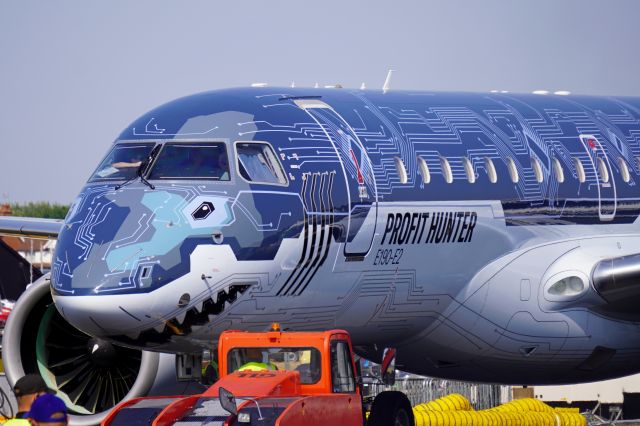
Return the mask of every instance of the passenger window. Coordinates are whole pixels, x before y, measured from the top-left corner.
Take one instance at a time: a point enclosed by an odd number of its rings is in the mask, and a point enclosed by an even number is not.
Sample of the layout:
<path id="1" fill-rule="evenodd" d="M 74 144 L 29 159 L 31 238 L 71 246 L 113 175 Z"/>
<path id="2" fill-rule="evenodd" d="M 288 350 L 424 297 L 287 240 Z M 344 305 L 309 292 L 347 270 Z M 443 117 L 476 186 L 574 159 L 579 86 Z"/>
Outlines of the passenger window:
<path id="1" fill-rule="evenodd" d="M 281 165 L 271 146 L 266 143 L 249 142 L 237 142 L 236 147 L 239 173 L 246 181 L 257 183 L 276 184 L 287 185 L 287 180 Z"/>
<path id="2" fill-rule="evenodd" d="M 625 160 L 621 157 L 618 158 L 618 163 L 622 178 L 625 183 L 628 183 L 630 180 L 630 174 L 629 169 Z"/>
<path id="3" fill-rule="evenodd" d="M 564 175 L 562 166 L 560 162 L 557 158 L 554 158 L 553 161 L 554 171 L 556 178 L 559 183 L 563 183 L 564 181 Z"/>
<path id="4" fill-rule="evenodd" d="M 544 178 L 541 165 L 539 161 L 536 157 L 531 157 L 531 162 L 532 166 L 535 176 L 536 180 L 538 183 L 542 183 Z"/>
<path id="5" fill-rule="evenodd" d="M 497 173 L 493 162 L 491 158 L 487 157 L 485 157 L 485 165 L 488 176 L 491 183 L 496 183 L 497 181 Z"/>
<path id="6" fill-rule="evenodd" d="M 586 181 L 586 177 L 585 173 L 584 168 L 580 159 L 578 158 L 574 158 L 573 160 L 576 169 L 577 177 L 580 183 L 584 183 Z"/>
<path id="7" fill-rule="evenodd" d="M 395 164 L 397 172 L 399 177 L 400 183 L 405 184 L 407 183 L 408 179 L 406 169 L 403 162 L 401 158 L 396 156 L 394 159 Z"/>
<path id="8" fill-rule="evenodd" d="M 519 181 L 519 177 L 516 164 L 515 164 L 514 160 L 510 157 L 508 157 L 507 160 L 507 165 L 512 183 L 516 183 Z"/>
<path id="9" fill-rule="evenodd" d="M 449 162 L 445 157 L 441 157 L 440 159 L 441 161 L 442 173 L 445 180 L 449 184 L 453 182 L 453 177 L 451 167 Z"/>
<path id="10" fill-rule="evenodd" d="M 423 183 L 427 184 L 430 183 L 430 174 L 428 166 L 426 162 L 422 157 L 418 157 L 418 162 L 420 173 L 422 176 Z"/>
<path id="11" fill-rule="evenodd" d="M 463 162 L 465 170 L 469 183 L 475 183 L 476 178 L 472 163 L 471 162 L 468 157 L 463 157 Z"/>
<path id="12" fill-rule="evenodd" d="M 600 177 L 600 180 L 604 183 L 608 183 L 609 181 L 609 175 L 608 170 L 604 161 L 602 158 L 598 157 L 597 159 L 597 163 L 598 173 Z"/>
<path id="13" fill-rule="evenodd" d="M 149 179 L 203 179 L 227 181 L 230 179 L 229 172 L 228 158 L 225 143 L 166 143 L 162 148 L 150 172 Z"/>
<path id="14" fill-rule="evenodd" d="M 352 366 L 349 348 L 347 342 L 343 341 L 333 341 L 331 347 L 331 361 L 332 383 L 333 393 L 348 393 L 355 392 L 355 378 Z"/>

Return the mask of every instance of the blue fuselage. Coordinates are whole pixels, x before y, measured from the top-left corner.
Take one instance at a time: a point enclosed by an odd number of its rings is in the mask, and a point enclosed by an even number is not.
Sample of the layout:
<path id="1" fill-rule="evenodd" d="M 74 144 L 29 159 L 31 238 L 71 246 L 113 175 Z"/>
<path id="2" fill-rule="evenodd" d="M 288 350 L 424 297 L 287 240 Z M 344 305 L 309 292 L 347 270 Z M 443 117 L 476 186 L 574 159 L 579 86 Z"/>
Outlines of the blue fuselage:
<path id="1" fill-rule="evenodd" d="M 314 330 L 341 327 L 351 332 L 358 352 L 375 359 L 386 345 L 398 348 L 400 368 L 422 374 L 497 382 L 536 383 L 587 381 L 640 371 L 640 316 L 627 306 L 602 296 L 594 286 L 592 273 L 599 260 L 640 254 L 640 235 L 637 221 L 640 210 L 640 98 L 410 92 L 385 93 L 332 89 L 249 88 L 209 92 L 182 98 L 150 111 L 127 127 L 74 203 L 56 249 L 51 283 L 60 313 L 81 330 L 125 345 L 159 351 L 193 352 L 212 345 L 220 331 L 230 328 L 258 330 L 277 320 L 284 328 Z"/>

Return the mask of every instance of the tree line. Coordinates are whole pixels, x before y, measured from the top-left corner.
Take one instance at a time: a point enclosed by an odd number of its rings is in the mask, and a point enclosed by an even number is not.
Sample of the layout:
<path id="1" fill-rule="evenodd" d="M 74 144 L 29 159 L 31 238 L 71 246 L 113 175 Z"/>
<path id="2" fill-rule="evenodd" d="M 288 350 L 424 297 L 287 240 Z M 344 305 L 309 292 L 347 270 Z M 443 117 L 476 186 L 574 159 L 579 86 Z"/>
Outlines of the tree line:
<path id="1" fill-rule="evenodd" d="M 11 213 L 13 216 L 43 218 L 64 219 L 70 207 L 69 205 L 45 202 L 29 202 L 24 204 L 16 203 L 11 203 Z"/>

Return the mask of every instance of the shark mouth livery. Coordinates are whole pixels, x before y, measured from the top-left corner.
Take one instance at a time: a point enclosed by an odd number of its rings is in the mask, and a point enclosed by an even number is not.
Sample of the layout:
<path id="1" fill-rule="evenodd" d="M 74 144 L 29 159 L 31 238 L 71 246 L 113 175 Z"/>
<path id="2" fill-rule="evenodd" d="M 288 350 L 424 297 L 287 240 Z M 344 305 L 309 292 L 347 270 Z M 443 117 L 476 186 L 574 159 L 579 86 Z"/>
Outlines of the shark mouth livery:
<path id="1" fill-rule="evenodd" d="M 640 98 L 413 92 L 380 92 L 340 89 L 249 88 L 212 91 L 175 100 L 143 115 L 122 132 L 77 197 L 64 223 L 0 218 L 0 230 L 7 233 L 59 236 L 49 284 L 58 317 L 100 344 L 140 351 L 185 354 L 212 348 L 224 329 L 264 330 L 274 321 L 291 330 L 347 329 L 357 352 L 368 359 L 380 359 L 384 347 L 396 347 L 398 369 L 443 378 L 518 384 L 574 383 L 606 379 L 640 372 L 640 188 Z M 8 336 L 27 336 L 19 323 L 9 320 Z M 23 352 L 10 358 L 24 371 L 30 368 Z M 51 384 L 65 382 L 51 368 Z"/>

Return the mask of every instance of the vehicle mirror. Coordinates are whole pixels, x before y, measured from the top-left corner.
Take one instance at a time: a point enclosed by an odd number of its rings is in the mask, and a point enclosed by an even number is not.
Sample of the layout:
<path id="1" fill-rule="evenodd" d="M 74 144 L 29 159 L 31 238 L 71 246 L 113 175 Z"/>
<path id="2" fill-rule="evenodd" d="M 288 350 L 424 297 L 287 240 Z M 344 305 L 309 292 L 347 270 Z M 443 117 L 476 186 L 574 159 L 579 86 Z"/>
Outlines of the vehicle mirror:
<path id="1" fill-rule="evenodd" d="M 395 370 L 396 352 L 396 348 L 385 348 L 383 353 L 383 357 L 381 365 L 382 380 L 384 384 L 390 386 L 395 383 Z"/>
<path id="2" fill-rule="evenodd" d="M 228 412 L 233 415 L 237 415 L 237 406 L 235 396 L 231 392 L 221 386 L 219 389 L 219 398 L 222 408 Z"/>

